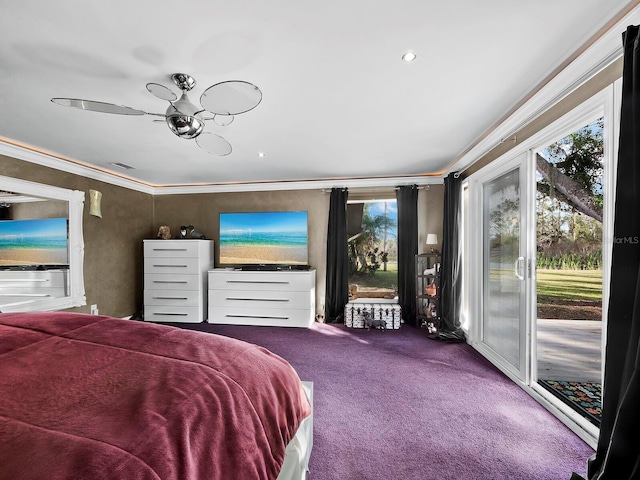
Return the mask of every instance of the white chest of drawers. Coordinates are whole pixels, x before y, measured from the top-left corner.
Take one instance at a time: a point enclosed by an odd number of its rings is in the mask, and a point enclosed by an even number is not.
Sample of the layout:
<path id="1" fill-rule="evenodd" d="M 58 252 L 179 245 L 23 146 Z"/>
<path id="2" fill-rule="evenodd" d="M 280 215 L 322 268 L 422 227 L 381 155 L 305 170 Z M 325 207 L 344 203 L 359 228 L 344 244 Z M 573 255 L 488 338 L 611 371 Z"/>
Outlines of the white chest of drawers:
<path id="1" fill-rule="evenodd" d="M 204 315 L 207 310 L 207 273 L 213 266 L 213 240 L 144 240 L 144 320 L 155 322 L 174 322 L 197 323 L 204 321 Z"/>
<path id="2" fill-rule="evenodd" d="M 209 271 L 208 318 L 209 323 L 271 326 L 310 327 L 315 318 L 315 270 L 303 271 L 242 271 L 217 269 Z"/>

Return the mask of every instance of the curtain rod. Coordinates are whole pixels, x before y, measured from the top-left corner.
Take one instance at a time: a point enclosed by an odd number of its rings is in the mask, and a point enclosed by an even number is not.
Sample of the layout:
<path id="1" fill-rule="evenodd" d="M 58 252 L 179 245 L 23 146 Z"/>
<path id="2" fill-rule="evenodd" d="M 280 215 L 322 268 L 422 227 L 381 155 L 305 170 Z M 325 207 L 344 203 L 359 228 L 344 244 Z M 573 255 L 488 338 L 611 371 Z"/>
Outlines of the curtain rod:
<path id="1" fill-rule="evenodd" d="M 351 192 L 361 194 L 369 193 L 374 194 L 384 194 L 385 192 L 393 190 L 394 191 L 399 189 L 401 187 L 397 186 L 393 187 L 374 188 L 368 189 L 365 187 L 355 187 L 350 190 Z M 417 186 L 417 190 L 429 190 L 431 185 L 423 185 L 421 186 Z M 321 190 L 321 194 L 331 193 L 332 189 L 326 188 Z M 342 188 L 347 189 L 347 187 L 335 187 L 338 188 Z"/>

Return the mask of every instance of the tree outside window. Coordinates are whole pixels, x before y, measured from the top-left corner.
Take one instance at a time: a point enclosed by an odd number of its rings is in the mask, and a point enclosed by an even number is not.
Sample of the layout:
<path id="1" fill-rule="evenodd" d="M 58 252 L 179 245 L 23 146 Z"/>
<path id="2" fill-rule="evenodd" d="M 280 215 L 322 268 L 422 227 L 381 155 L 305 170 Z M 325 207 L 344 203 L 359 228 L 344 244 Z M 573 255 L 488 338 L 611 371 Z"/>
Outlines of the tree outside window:
<path id="1" fill-rule="evenodd" d="M 362 214 L 360 228 L 356 228 L 357 232 L 350 237 L 348 245 L 350 274 L 349 283 L 356 284 L 360 288 L 397 291 L 397 206 L 395 200 L 362 202 Z"/>

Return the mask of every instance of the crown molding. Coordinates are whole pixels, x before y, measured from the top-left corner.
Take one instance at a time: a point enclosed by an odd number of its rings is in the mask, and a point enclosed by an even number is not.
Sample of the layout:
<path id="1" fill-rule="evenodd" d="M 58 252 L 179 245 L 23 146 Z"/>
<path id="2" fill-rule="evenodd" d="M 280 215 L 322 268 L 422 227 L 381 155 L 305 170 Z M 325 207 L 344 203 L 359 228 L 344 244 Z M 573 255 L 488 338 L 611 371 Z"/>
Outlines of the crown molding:
<path id="1" fill-rule="evenodd" d="M 350 187 L 354 188 L 367 187 L 395 187 L 401 185 L 414 184 L 418 185 L 443 184 L 442 176 L 435 176 L 421 175 L 417 176 L 379 177 L 351 179 L 287 181 L 192 185 L 151 185 L 86 166 L 77 162 L 62 159 L 46 153 L 4 141 L 0 141 L 0 155 L 4 155 L 58 170 L 148 194 L 156 195 L 242 192 L 322 189 L 337 187 Z"/>
<path id="2" fill-rule="evenodd" d="M 11 143 L 4 141 L 0 141 L 0 155 L 4 155 L 58 170 L 122 187 L 144 193 L 153 194 L 154 188 L 136 181 L 83 165 L 83 164 L 59 158 L 44 152 Z"/>

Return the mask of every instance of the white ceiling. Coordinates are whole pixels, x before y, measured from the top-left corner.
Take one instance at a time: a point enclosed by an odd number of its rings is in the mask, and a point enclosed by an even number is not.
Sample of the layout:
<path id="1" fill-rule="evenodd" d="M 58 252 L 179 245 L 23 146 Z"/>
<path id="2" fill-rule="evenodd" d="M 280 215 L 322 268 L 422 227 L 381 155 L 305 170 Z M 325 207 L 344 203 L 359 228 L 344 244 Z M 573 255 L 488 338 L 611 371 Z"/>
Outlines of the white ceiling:
<path id="1" fill-rule="evenodd" d="M 181 2 L 162 0 L 0 0 L 0 137 L 71 161 L 114 172 L 151 186 L 346 179 L 442 174 L 528 95 L 593 39 L 613 18 L 635 1 L 623 0 L 385 0 L 297 0 L 189 0 Z M 52 104 L 51 97 L 68 97 L 107 102 L 163 114 L 169 103 L 150 94 L 144 86 L 151 81 L 176 89 L 169 76 L 177 72 L 189 73 L 199 82 L 189 96 L 195 104 L 206 87 L 225 80 L 244 80 L 256 84 L 264 94 L 260 105 L 223 128 L 209 121 L 206 130 L 222 135 L 233 145 L 233 152 L 224 158 L 207 154 L 191 140 L 180 139 L 150 116 L 125 116 L 83 111 Z M 413 63 L 402 62 L 401 55 L 411 49 L 419 55 Z M 136 167 L 126 172 L 112 166 L 115 161 Z"/>

